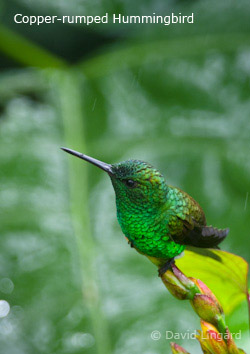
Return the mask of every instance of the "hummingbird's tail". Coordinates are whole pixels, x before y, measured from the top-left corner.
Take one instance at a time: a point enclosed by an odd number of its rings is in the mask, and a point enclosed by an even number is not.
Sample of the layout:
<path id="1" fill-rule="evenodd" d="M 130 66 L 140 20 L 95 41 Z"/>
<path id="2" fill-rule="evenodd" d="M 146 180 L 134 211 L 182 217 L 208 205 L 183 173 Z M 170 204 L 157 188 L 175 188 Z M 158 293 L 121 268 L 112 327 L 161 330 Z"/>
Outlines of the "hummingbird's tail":
<path id="1" fill-rule="evenodd" d="M 229 228 L 224 229 L 220 229 L 210 226 L 206 226 L 202 228 L 202 233 L 201 233 L 205 240 L 209 242 L 209 247 L 214 248 L 215 248 L 225 239 L 229 232 Z"/>
<path id="2" fill-rule="evenodd" d="M 197 231 L 192 230 L 188 236 L 188 239 L 186 240 L 186 244 L 201 248 L 219 248 L 218 245 L 225 239 L 229 232 L 229 228 L 223 229 L 219 229 L 212 226 L 203 226 L 199 232 Z"/>

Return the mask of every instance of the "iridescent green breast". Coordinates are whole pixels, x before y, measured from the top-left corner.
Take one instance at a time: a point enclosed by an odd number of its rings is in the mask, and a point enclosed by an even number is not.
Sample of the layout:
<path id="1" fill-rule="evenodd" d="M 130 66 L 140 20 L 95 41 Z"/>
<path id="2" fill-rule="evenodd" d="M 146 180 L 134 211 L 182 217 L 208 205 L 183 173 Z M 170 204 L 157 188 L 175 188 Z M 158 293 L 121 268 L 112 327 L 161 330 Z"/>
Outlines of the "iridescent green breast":
<path id="1" fill-rule="evenodd" d="M 134 209 L 130 206 L 126 204 L 122 205 L 117 204 L 117 217 L 124 234 L 139 251 L 146 255 L 158 258 L 163 258 L 170 259 L 180 254 L 184 250 L 185 246 L 178 244 L 171 240 L 170 233 L 168 226 L 168 221 L 166 215 L 159 210 L 155 211 L 142 205 L 141 209 L 138 212 L 138 208 Z"/>

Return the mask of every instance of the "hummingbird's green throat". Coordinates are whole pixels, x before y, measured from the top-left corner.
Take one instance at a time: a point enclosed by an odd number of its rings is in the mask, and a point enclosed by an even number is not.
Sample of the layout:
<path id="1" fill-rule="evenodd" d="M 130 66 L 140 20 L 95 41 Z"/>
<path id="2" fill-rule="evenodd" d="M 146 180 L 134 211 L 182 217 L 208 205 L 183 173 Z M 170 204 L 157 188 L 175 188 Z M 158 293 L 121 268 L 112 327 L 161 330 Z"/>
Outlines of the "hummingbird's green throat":
<path id="1" fill-rule="evenodd" d="M 172 260 L 183 251 L 186 245 L 191 245 L 197 247 L 217 248 L 218 244 L 227 236 L 229 229 L 220 230 L 211 226 L 206 226 L 206 219 L 203 211 L 199 204 L 190 196 L 178 188 L 167 185 L 161 173 L 148 163 L 138 160 L 130 160 L 114 164 L 108 164 L 73 150 L 66 148 L 61 148 L 66 152 L 89 162 L 107 172 L 111 179 L 116 195 L 117 217 L 122 230 L 132 246 L 136 248 L 142 254 L 162 260 L 161 264 L 166 263 L 166 267 L 161 268 L 162 272 L 166 270 Z"/>

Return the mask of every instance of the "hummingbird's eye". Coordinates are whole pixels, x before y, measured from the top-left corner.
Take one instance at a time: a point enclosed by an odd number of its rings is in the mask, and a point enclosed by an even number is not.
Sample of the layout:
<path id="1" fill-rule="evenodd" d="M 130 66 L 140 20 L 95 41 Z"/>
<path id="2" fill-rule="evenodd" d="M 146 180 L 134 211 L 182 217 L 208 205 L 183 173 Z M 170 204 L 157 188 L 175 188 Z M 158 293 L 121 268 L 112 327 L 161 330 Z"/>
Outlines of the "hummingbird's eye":
<path id="1" fill-rule="evenodd" d="M 132 188 L 136 187 L 137 183 L 137 182 L 131 179 L 126 179 L 128 180 L 124 180 L 126 186 L 130 188 Z"/>

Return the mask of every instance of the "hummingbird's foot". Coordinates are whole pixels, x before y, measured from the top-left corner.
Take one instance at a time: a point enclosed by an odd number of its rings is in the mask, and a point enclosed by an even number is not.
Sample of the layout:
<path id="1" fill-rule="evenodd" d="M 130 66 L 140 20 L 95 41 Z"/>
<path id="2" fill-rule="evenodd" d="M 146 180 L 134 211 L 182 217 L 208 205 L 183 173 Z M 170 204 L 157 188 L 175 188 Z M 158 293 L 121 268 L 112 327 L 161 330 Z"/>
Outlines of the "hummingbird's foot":
<path id="1" fill-rule="evenodd" d="M 128 239 L 128 243 L 132 249 L 133 247 L 134 249 L 133 243 L 129 240 Z"/>
<path id="2" fill-rule="evenodd" d="M 171 265 L 175 262 L 174 258 L 172 258 L 166 262 L 162 267 L 158 269 L 158 276 L 161 277 L 162 277 L 165 272 L 173 266 Z"/>

